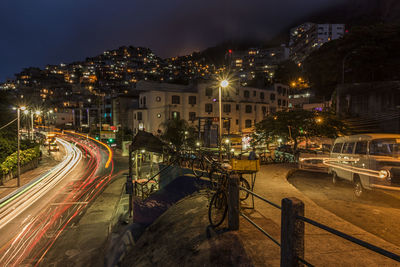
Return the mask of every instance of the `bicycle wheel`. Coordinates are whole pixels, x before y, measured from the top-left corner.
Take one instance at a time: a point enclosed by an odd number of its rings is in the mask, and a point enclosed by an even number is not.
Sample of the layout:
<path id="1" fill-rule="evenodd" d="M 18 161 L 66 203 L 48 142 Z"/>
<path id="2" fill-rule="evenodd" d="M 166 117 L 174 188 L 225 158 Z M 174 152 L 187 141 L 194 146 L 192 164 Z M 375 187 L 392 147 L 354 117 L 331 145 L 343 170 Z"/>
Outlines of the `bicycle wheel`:
<path id="1" fill-rule="evenodd" d="M 248 190 L 250 190 L 250 185 L 247 180 L 242 177 L 240 177 L 240 186 Z M 241 201 L 243 201 L 247 199 L 249 195 L 249 193 L 248 192 L 244 190 L 240 190 L 240 194 L 239 196 Z"/>
<path id="2" fill-rule="evenodd" d="M 217 168 L 216 170 L 213 166 L 209 172 L 208 171 L 208 175 L 210 182 L 210 186 L 211 190 L 216 191 L 217 191 L 220 180 L 220 176 L 217 172 Z"/>
<path id="3" fill-rule="evenodd" d="M 213 227 L 217 227 L 222 224 L 226 216 L 228 208 L 227 199 L 226 193 L 222 190 L 218 190 L 213 196 L 209 205 L 209 208 L 208 213 L 210 225 Z"/>
<path id="4" fill-rule="evenodd" d="M 198 158 L 194 158 L 191 163 L 192 171 L 196 178 L 200 178 L 200 177 L 204 176 L 205 172 L 204 171 L 204 164 L 202 160 Z"/>

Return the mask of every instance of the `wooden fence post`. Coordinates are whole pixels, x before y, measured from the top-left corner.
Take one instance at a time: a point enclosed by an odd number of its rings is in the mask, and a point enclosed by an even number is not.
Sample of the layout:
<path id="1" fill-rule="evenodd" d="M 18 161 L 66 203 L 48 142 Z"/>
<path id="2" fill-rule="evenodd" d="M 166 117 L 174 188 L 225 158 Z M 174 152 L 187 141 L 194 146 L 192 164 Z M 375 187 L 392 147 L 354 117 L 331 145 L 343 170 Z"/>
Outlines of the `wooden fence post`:
<path id="1" fill-rule="evenodd" d="M 294 198 L 286 198 L 282 199 L 281 226 L 281 267 L 289 267 L 302 266 L 298 259 L 299 258 L 304 259 L 304 222 L 296 218 L 298 216 L 304 216 L 304 204 L 301 200 Z"/>
<path id="2" fill-rule="evenodd" d="M 229 176 L 228 181 L 228 225 L 230 230 L 239 230 L 239 177 L 237 174 L 233 174 Z"/>

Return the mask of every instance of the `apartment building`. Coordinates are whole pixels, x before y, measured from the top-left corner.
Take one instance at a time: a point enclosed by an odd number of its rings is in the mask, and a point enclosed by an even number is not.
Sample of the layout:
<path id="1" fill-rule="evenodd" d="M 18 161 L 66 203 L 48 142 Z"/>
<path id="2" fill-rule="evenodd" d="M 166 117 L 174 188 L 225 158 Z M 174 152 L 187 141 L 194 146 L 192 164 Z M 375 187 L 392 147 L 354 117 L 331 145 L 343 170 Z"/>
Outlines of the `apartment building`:
<path id="1" fill-rule="evenodd" d="M 203 131 L 203 126 L 205 122 L 211 125 L 218 124 L 219 113 L 218 88 L 208 83 L 201 83 L 195 86 L 172 86 L 168 83 L 164 89 L 161 83 L 154 83 L 154 89 L 143 91 L 139 94 L 139 108 L 133 111 L 133 124 L 134 131 L 141 129 L 157 134 L 163 130 L 163 122 L 170 119 L 183 119 Z M 234 133 L 242 133 L 247 131 L 251 131 L 255 124 L 260 121 L 268 114 L 280 110 L 288 108 L 288 86 L 280 84 L 274 84 L 267 88 L 257 88 L 237 86 L 231 86 L 223 90 L 222 95 L 222 100 L 223 134 Z M 151 87 L 150 81 L 147 85 Z"/>
<path id="2" fill-rule="evenodd" d="M 311 52 L 317 49 L 327 42 L 340 38 L 344 35 L 345 31 L 345 24 L 319 24 L 311 23 L 307 22 L 291 29 L 290 32 L 290 39 L 289 43 L 290 51 L 290 57 L 293 61 L 297 63 L 301 63 Z"/>

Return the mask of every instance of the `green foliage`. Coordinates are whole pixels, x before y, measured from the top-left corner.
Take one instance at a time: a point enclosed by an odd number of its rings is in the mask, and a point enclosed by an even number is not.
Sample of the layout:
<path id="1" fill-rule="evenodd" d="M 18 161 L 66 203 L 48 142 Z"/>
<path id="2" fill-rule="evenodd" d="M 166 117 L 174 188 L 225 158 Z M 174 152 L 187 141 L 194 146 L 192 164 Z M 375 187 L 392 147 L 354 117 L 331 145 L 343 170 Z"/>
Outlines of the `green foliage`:
<path id="1" fill-rule="evenodd" d="M 26 164 L 39 157 L 40 155 L 40 150 L 39 146 L 34 147 L 36 148 L 31 148 L 24 150 L 20 151 L 20 164 L 22 165 Z M 5 159 L 5 161 L 0 164 L 0 169 L 3 174 L 6 174 L 16 169 L 17 167 L 17 152 L 15 152 L 9 156 Z"/>
<path id="2" fill-rule="evenodd" d="M 175 147 L 176 151 L 178 151 L 183 148 L 194 148 L 196 140 L 196 129 L 188 124 L 188 122 L 182 119 L 173 119 L 166 121 L 163 125 L 164 130 L 161 136 L 161 138 L 170 143 Z"/>
<path id="3" fill-rule="evenodd" d="M 259 144 L 270 143 L 277 140 L 279 138 L 285 141 L 293 140 L 294 144 L 294 150 L 296 150 L 298 142 L 305 138 L 316 137 L 328 137 L 333 138 L 346 133 L 346 126 L 331 113 L 327 112 L 316 112 L 304 110 L 291 110 L 287 111 L 282 111 L 269 115 L 262 121 L 256 125 L 256 131 L 253 135 L 254 143 Z"/>
<path id="4" fill-rule="evenodd" d="M 132 141 L 133 139 L 133 132 L 129 128 L 125 127 L 121 129 L 120 128 L 116 135 L 116 141 L 119 147 L 120 146 L 121 148 L 122 144 L 122 141 Z"/>

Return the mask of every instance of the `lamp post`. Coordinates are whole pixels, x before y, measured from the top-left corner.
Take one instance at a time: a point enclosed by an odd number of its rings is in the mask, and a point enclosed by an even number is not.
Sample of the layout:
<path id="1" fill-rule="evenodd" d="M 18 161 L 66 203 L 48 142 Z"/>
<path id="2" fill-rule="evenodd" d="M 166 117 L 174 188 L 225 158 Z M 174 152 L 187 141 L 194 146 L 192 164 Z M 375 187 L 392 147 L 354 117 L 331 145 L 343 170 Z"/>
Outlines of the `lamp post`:
<path id="1" fill-rule="evenodd" d="M 219 161 L 222 162 L 222 128 L 223 130 L 222 123 L 222 88 L 226 88 L 229 84 L 230 83 L 226 80 L 222 80 L 219 85 Z"/>
<path id="2" fill-rule="evenodd" d="M 26 107 L 22 106 L 17 108 L 17 187 L 20 187 L 21 184 L 20 179 L 20 112 L 21 110 L 24 111 L 26 110 Z"/>

